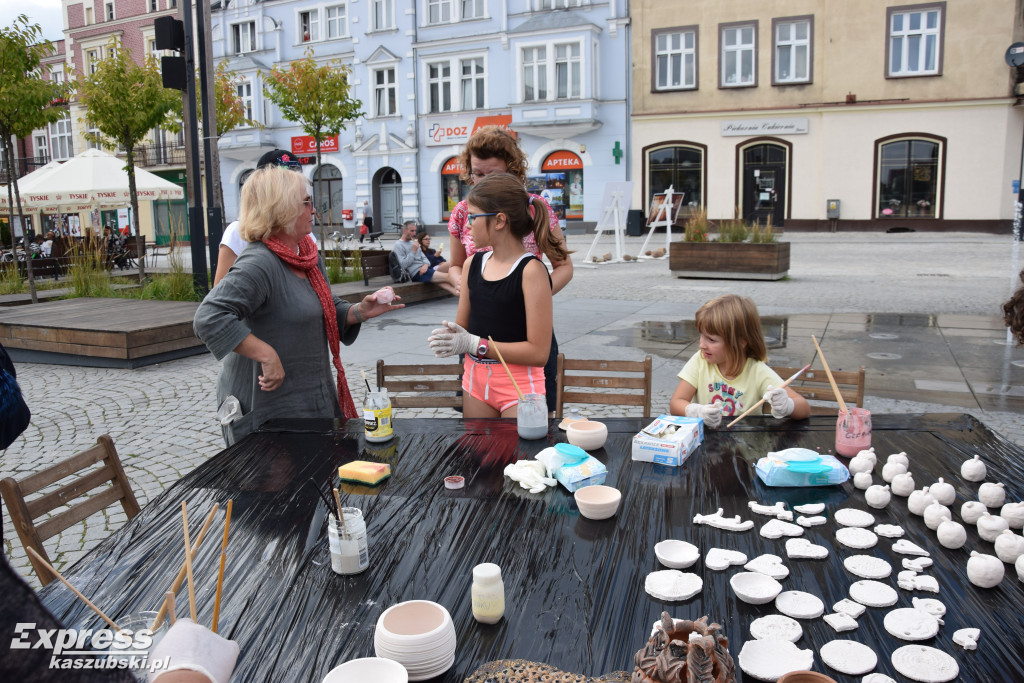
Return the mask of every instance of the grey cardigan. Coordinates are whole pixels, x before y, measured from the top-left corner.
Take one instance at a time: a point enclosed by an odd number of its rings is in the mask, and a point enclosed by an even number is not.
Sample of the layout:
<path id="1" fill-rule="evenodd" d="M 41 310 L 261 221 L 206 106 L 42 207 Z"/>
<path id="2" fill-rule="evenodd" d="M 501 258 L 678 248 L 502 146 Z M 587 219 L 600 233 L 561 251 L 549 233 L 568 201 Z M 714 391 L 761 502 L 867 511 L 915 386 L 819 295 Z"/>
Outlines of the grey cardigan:
<path id="1" fill-rule="evenodd" d="M 341 417 L 321 305 L 309 281 L 298 277 L 263 242 L 254 242 L 247 245 L 228 273 L 200 304 L 194 319 L 194 330 L 216 359 L 224 361 L 218 380 L 217 393 L 218 407 L 229 395 L 237 398 L 242 407 L 242 417 L 223 428 L 226 443 L 230 445 L 272 418 Z M 280 357 L 285 374 L 282 385 L 274 391 L 262 391 L 259 386 L 260 364 L 232 351 L 251 333 L 274 348 Z M 349 302 L 334 297 L 341 342 L 351 345 L 359 334 L 360 326 L 346 324 Z M 322 256 L 318 267 L 327 278 Z"/>

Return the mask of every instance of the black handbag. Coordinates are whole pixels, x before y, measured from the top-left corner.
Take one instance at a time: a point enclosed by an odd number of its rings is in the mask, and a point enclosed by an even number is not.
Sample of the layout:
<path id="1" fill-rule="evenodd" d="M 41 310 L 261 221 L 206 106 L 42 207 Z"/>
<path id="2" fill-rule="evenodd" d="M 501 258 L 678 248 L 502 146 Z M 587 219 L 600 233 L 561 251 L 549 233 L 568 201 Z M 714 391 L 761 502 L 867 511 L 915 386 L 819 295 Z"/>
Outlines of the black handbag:
<path id="1" fill-rule="evenodd" d="M 0 449 L 6 449 L 29 425 L 31 417 L 31 412 L 22 395 L 21 389 L 16 380 L 16 370 L 6 350 L 0 344 Z"/>

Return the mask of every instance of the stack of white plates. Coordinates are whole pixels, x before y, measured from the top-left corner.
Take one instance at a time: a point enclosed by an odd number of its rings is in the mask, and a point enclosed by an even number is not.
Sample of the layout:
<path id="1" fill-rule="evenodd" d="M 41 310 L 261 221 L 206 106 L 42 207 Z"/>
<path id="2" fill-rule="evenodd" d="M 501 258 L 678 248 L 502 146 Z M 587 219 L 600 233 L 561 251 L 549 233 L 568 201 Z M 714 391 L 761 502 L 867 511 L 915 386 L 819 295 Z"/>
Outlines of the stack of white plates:
<path id="1" fill-rule="evenodd" d="M 448 611 L 442 605 L 424 600 L 415 600 L 397 604 L 386 610 L 377 621 L 374 640 L 376 656 L 394 660 L 402 664 L 407 670 L 410 681 L 419 681 L 435 677 L 447 671 L 454 663 L 456 644 L 456 636 L 453 622 Z"/>

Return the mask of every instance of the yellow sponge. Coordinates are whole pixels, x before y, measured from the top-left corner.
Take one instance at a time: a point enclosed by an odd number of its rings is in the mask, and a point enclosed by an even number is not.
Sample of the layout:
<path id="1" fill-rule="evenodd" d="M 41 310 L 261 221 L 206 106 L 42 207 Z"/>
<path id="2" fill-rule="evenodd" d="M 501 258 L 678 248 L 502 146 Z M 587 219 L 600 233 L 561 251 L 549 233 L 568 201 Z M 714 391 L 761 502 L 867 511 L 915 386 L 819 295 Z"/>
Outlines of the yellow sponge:
<path id="1" fill-rule="evenodd" d="M 391 475 L 390 464 L 356 460 L 339 467 L 338 473 L 341 480 L 354 482 L 371 486 L 378 485 Z"/>

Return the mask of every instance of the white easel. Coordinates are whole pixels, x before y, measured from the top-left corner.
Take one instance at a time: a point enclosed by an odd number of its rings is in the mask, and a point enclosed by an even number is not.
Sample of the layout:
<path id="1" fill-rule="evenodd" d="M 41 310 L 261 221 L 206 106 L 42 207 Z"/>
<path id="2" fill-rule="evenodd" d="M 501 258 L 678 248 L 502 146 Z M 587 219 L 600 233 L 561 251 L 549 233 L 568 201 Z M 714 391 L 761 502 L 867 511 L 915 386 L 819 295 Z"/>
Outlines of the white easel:
<path id="1" fill-rule="evenodd" d="M 666 232 L 665 255 L 658 258 L 668 258 L 668 254 L 672 237 L 671 229 L 675 219 L 675 213 L 673 203 L 674 188 L 671 185 L 664 193 L 664 199 L 659 208 L 654 218 L 650 223 L 649 230 L 644 242 L 639 252 L 638 258 L 652 259 L 657 257 L 650 256 L 646 256 L 647 246 L 657 227 L 664 227 Z"/>
<path id="2" fill-rule="evenodd" d="M 592 264 L 591 257 L 601 238 L 604 231 L 609 230 L 613 233 L 615 241 L 615 258 L 609 261 L 603 261 L 599 263 L 616 263 L 623 262 L 623 235 L 625 227 L 623 223 L 625 212 L 628 208 L 628 198 L 624 206 L 623 200 L 632 195 L 632 182 L 611 181 L 606 183 L 601 219 L 595 229 L 595 237 L 584 259 L 584 263 Z"/>

